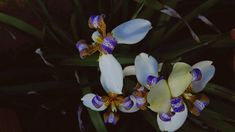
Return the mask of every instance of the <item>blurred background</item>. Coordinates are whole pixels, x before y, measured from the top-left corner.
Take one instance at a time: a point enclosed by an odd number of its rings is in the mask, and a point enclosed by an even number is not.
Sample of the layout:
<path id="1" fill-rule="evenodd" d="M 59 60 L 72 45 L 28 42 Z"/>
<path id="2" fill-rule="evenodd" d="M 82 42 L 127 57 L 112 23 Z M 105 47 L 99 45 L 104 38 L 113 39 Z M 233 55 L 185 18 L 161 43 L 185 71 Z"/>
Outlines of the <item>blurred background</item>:
<path id="1" fill-rule="evenodd" d="M 146 52 L 156 57 L 159 61 L 166 62 L 184 61 L 190 64 L 193 64 L 201 60 L 212 60 L 216 68 L 216 74 L 204 92 L 210 97 L 211 103 L 206 111 L 199 117 L 195 117 L 190 115 L 183 127 L 178 131 L 231 131 L 235 130 L 235 116 L 234 112 L 235 94 L 235 73 L 235 39 L 235 31 L 231 32 L 235 25 L 235 0 L 229 0 L 124 0 L 15 0 L 0 0 L 0 40 L 1 44 L 0 53 L 0 132 L 49 132 L 110 131 L 115 131 L 119 132 L 132 131 L 139 132 L 143 130 L 150 131 L 159 131 L 156 121 L 156 116 L 150 111 L 131 114 L 121 114 L 121 118 L 116 126 L 108 125 L 104 126 L 99 113 L 88 110 L 81 105 L 80 99 L 82 95 L 91 89 L 100 93 L 104 93 L 101 88 L 99 81 L 99 71 L 97 71 L 97 54 L 86 59 L 81 60 L 75 46 L 76 42 L 81 39 L 86 39 L 90 44 L 93 30 L 89 29 L 87 23 L 89 16 L 102 14 L 106 15 L 105 21 L 107 26 L 109 32 L 116 26 L 125 21 L 135 18 L 145 18 L 152 22 L 153 28 L 146 38 L 139 43 L 133 46 L 119 45 L 114 53 L 123 66 L 132 64 L 135 56 L 141 52 Z M 197 44 L 190 34 L 188 29 L 180 19 L 174 18 L 158 12 L 165 4 L 175 9 L 192 28 L 201 39 L 201 43 Z M 196 18 L 200 14 L 207 17 L 220 32 L 216 32 L 213 28 Z M 34 50 L 40 47 L 47 61 L 54 65 L 53 67 L 46 65 L 41 58 Z M 76 70 L 79 76 L 85 76 L 85 78 L 80 78 L 82 83 L 78 84 L 75 76 Z M 132 83 L 125 80 L 127 87 L 133 87 Z M 136 80 L 131 78 L 132 82 Z"/>

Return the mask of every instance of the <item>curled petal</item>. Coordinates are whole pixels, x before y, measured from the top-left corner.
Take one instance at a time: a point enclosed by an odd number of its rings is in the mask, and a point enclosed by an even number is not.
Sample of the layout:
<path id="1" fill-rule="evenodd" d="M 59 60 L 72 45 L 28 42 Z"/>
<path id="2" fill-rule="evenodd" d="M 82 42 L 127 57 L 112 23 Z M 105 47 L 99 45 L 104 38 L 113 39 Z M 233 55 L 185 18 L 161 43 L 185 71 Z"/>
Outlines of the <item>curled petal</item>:
<path id="1" fill-rule="evenodd" d="M 103 116 L 104 118 L 104 123 L 107 124 L 111 124 L 115 125 L 119 119 L 119 115 L 115 112 L 113 112 L 107 111 L 109 112 L 105 112 Z"/>
<path id="2" fill-rule="evenodd" d="M 102 35 L 102 36 L 106 36 L 106 25 L 104 21 L 104 17 L 106 17 L 102 14 L 103 15 L 95 15 L 90 17 L 88 22 L 88 26 L 93 29 L 97 29 Z"/>
<path id="3" fill-rule="evenodd" d="M 80 57 L 83 58 L 87 56 L 88 54 L 89 56 L 88 50 L 87 52 L 88 46 L 84 40 L 81 40 L 76 43 L 76 47 L 78 50 L 80 54 Z"/>
<path id="4" fill-rule="evenodd" d="M 112 34 L 117 41 L 122 44 L 133 44 L 137 43 L 143 39 L 152 27 L 150 22 L 148 20 L 142 19 L 135 19 L 128 21 L 124 23 L 123 23 L 112 30 Z"/>
<path id="5" fill-rule="evenodd" d="M 168 83 L 171 91 L 171 93 L 173 97 L 177 97 L 184 93 L 184 92 L 190 84 L 192 82 L 192 78 L 193 78 L 190 72 L 191 70 L 191 66 L 185 63 L 179 62 L 177 63 L 175 63 L 173 67 L 172 71 L 168 79 Z"/>
<path id="6" fill-rule="evenodd" d="M 190 112 L 195 115 L 197 116 L 201 115 L 200 114 L 204 109 L 208 104 L 209 106 L 209 98 L 205 95 L 203 94 L 198 97 L 192 102 L 190 102 L 189 109 L 190 107 Z"/>
<path id="7" fill-rule="evenodd" d="M 175 115 L 172 116 L 170 121 L 164 121 L 160 119 L 160 115 L 158 113 L 157 118 L 157 122 L 159 127 L 161 131 L 175 131 L 181 127 L 184 123 L 187 118 L 188 112 L 186 105 L 184 104 L 185 109 L 183 110 L 185 111 L 180 112 L 176 112 Z"/>
<path id="8" fill-rule="evenodd" d="M 99 66 L 101 73 L 101 83 L 104 89 L 109 93 L 109 92 L 117 94 L 121 94 L 122 93 L 123 83 L 123 73 L 122 68 L 120 64 L 113 56 L 114 55 L 109 54 L 105 55 L 100 56 L 99 61 Z"/>
<path id="9" fill-rule="evenodd" d="M 150 75 L 158 77 L 158 63 L 155 58 L 152 57 L 145 53 L 142 53 L 137 56 L 136 55 L 135 62 L 135 70 L 138 82 L 142 85 L 148 88 L 149 87 L 147 83 L 147 79 Z"/>
<path id="10" fill-rule="evenodd" d="M 162 80 L 164 79 L 161 80 L 155 85 L 151 88 L 147 96 L 147 102 L 148 102 L 150 106 L 148 106 L 152 111 L 156 112 L 165 113 L 169 111 L 171 106 L 170 101 L 171 97 L 169 88 L 167 84 L 166 80 Z"/>
<path id="11" fill-rule="evenodd" d="M 212 61 L 202 61 L 200 62 L 199 62 L 193 65 L 192 68 L 195 69 L 199 69 L 201 72 L 201 79 L 197 81 L 192 81 L 192 91 L 196 93 L 200 92 L 204 89 L 206 85 L 211 79 L 214 76 L 215 72 L 215 68 L 212 64 Z"/>
<path id="12" fill-rule="evenodd" d="M 92 93 L 91 93 L 84 95 L 81 100 L 82 100 L 84 105 L 89 108 L 95 111 L 102 111 L 106 109 L 107 107 L 101 99 L 100 96 L 98 96 Z"/>
<path id="13" fill-rule="evenodd" d="M 118 109 L 123 112 L 126 113 L 132 113 L 138 111 L 139 109 L 137 106 L 137 102 L 134 96 L 132 95 L 128 97 L 127 97 L 124 102 L 119 105 Z"/>
<path id="14" fill-rule="evenodd" d="M 132 66 L 128 66 L 124 68 L 123 72 L 124 76 L 127 76 L 136 75 L 135 71 L 135 67 L 133 64 Z"/>
<path id="15" fill-rule="evenodd" d="M 103 38 L 101 34 L 97 31 L 93 32 L 93 33 L 91 37 L 94 42 L 99 43 L 99 44 L 103 42 Z"/>

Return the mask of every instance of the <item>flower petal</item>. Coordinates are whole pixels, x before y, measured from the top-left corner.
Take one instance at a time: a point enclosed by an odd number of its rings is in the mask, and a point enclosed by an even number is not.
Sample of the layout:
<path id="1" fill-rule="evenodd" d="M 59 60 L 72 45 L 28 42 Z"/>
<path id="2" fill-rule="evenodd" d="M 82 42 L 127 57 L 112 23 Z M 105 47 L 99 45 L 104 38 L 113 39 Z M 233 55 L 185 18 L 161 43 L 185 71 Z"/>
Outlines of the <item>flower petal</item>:
<path id="1" fill-rule="evenodd" d="M 172 71 L 168 79 L 168 83 L 171 91 L 171 93 L 173 97 L 177 97 L 181 95 L 185 91 L 192 81 L 192 77 L 193 78 L 190 72 L 191 70 L 191 66 L 185 63 L 179 62 L 178 62 L 174 64 Z"/>
<path id="2" fill-rule="evenodd" d="M 123 72 L 124 76 L 127 76 L 136 75 L 135 70 L 135 66 L 133 65 L 129 66 L 128 66 L 124 68 Z"/>
<path id="3" fill-rule="evenodd" d="M 117 121 L 118 123 L 119 118 L 119 114 L 115 112 L 107 111 L 106 111 L 103 116 L 104 120 L 105 125 L 106 124 L 109 124 L 116 125 Z"/>
<path id="4" fill-rule="evenodd" d="M 116 42 L 115 38 L 113 38 L 109 33 L 104 39 L 100 46 L 103 52 L 107 54 L 111 54 L 112 53 L 114 49 L 117 44 L 117 40 Z"/>
<path id="5" fill-rule="evenodd" d="M 163 121 L 160 119 L 159 114 L 157 116 L 157 120 L 159 127 L 161 131 L 175 131 L 181 127 L 184 123 L 187 118 L 188 112 L 187 107 L 184 103 L 185 107 L 184 111 L 180 112 L 176 112 L 174 116 L 172 116 L 170 121 Z"/>
<path id="6" fill-rule="evenodd" d="M 161 113 L 167 112 L 169 111 L 171 106 L 170 101 L 171 97 L 169 88 L 167 84 L 166 80 L 162 80 L 164 79 L 161 80 L 155 85 L 151 88 L 147 96 L 147 102 L 148 102 L 150 106 L 149 107 L 152 111 L 157 112 L 163 112 Z"/>
<path id="7" fill-rule="evenodd" d="M 211 79 L 214 76 L 215 72 L 215 68 L 212 64 L 212 61 L 202 61 L 200 62 L 199 62 L 193 65 L 192 68 L 194 69 L 196 68 L 200 70 L 201 72 L 202 77 L 201 80 L 197 81 L 193 81 L 192 84 L 192 88 L 193 92 L 197 93 L 202 91 L 205 87 L 206 85 Z"/>
<path id="8" fill-rule="evenodd" d="M 158 72 L 161 72 L 163 65 L 162 61 L 161 63 L 158 64 Z"/>
<path id="9" fill-rule="evenodd" d="M 118 43 L 125 44 L 133 44 L 137 43 L 143 39 L 151 28 L 152 28 L 151 24 L 148 20 L 142 19 L 135 19 L 128 21 L 118 26 L 114 29 L 113 28 L 112 33 L 114 37 L 118 42 Z"/>
<path id="10" fill-rule="evenodd" d="M 103 54 L 105 55 L 100 56 L 99 61 L 99 66 L 101 73 L 101 79 L 102 77 L 101 83 L 104 89 L 109 92 L 117 94 L 121 94 L 122 93 L 123 83 L 123 73 L 122 68 L 120 64 L 114 57 L 112 54 L 106 54 L 108 55 Z"/>
<path id="11" fill-rule="evenodd" d="M 93 103 L 95 96 L 96 98 L 96 95 L 92 93 L 89 93 L 85 95 L 80 99 L 82 100 L 84 105 L 89 108 L 95 111 L 102 111 L 106 109 L 108 107 L 104 104 L 105 103 L 101 104 L 98 108 L 95 103 L 94 105 L 94 101 Z"/>
<path id="12" fill-rule="evenodd" d="M 128 109 L 125 108 L 124 104 L 121 104 L 118 108 L 121 112 L 128 113 L 132 113 L 138 111 L 139 109 L 137 106 L 137 102 L 134 96 L 132 95 L 130 96 L 129 97 L 130 101 L 132 101 L 133 105 L 130 105 L 132 106 Z"/>
<path id="13" fill-rule="evenodd" d="M 91 37 L 94 42 L 99 43 L 99 44 L 103 42 L 103 39 L 101 35 L 98 31 L 97 31 L 93 32 L 93 33 Z"/>
<path id="14" fill-rule="evenodd" d="M 148 88 L 149 87 L 147 83 L 147 79 L 149 75 L 156 76 L 157 78 L 158 74 L 158 63 L 155 58 L 152 57 L 145 53 L 142 53 L 137 56 L 136 55 L 135 62 L 135 70 L 138 82 L 142 85 Z"/>

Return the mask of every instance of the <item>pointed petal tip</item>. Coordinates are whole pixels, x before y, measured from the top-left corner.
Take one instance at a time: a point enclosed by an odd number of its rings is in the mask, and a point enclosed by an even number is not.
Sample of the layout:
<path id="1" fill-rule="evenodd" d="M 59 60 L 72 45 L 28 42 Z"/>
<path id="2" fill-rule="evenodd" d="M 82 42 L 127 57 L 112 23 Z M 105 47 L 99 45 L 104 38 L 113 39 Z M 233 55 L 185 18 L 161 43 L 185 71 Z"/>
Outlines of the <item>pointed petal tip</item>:
<path id="1" fill-rule="evenodd" d="M 133 44 L 137 43 L 143 39 L 152 27 L 150 21 L 143 19 L 137 18 L 123 23 L 118 26 L 114 29 L 113 28 L 112 33 L 115 38 L 118 42 L 118 43 L 123 44 Z"/>

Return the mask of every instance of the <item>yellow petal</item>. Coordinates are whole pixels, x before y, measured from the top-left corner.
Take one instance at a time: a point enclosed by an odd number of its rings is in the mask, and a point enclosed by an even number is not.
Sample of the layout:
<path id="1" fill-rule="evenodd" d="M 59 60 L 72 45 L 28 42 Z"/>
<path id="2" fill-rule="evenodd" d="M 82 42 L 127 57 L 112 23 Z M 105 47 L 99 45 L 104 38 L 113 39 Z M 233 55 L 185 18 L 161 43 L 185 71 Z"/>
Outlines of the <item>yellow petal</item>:
<path id="1" fill-rule="evenodd" d="M 193 78 L 190 72 L 192 68 L 191 67 L 191 66 L 185 63 L 179 62 L 177 63 L 175 63 L 173 67 L 172 71 L 168 79 L 168 83 L 171 91 L 172 97 L 177 97 L 184 93 L 184 92 L 191 83 L 192 82 L 192 78 Z"/>
<path id="2" fill-rule="evenodd" d="M 170 109 L 170 101 L 171 97 L 169 87 L 167 84 L 166 80 L 162 80 L 160 81 L 155 85 L 151 88 L 147 96 L 147 102 L 148 102 L 150 106 L 149 107 L 152 111 L 157 112 L 168 112 Z"/>

